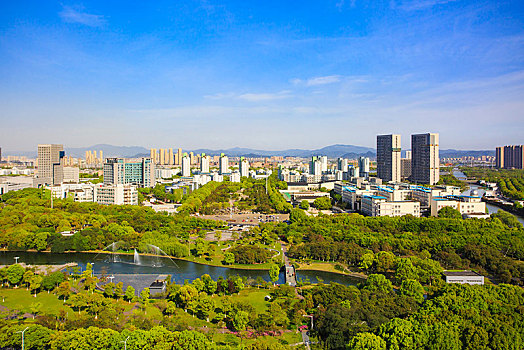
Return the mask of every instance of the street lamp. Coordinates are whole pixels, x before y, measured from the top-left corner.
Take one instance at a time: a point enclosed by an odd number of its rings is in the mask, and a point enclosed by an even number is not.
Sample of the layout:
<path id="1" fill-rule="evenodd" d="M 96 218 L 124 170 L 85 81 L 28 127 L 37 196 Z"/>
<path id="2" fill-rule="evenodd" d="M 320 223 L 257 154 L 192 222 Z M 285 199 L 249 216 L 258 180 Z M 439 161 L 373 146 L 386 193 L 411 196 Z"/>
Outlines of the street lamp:
<path id="1" fill-rule="evenodd" d="M 303 317 L 307 317 L 311 318 L 311 331 L 313 328 L 313 320 L 314 316 L 312 315 L 303 315 Z"/>
<path id="2" fill-rule="evenodd" d="M 19 331 L 15 333 L 21 333 L 22 335 L 22 350 L 24 350 L 25 346 L 24 348 L 24 335 L 25 331 L 30 327 L 26 327 L 23 331 Z"/>
<path id="3" fill-rule="evenodd" d="M 121 341 L 121 343 L 124 343 L 124 350 L 127 350 L 127 342 L 130 336 L 129 336 L 124 340 L 126 341 Z"/>

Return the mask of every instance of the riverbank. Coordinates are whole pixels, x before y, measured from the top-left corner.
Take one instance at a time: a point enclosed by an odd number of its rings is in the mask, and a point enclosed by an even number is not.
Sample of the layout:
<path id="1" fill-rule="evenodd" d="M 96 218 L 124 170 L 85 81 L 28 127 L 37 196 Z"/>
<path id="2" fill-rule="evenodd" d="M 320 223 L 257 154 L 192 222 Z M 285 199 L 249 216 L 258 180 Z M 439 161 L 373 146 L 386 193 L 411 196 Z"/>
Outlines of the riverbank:
<path id="1" fill-rule="evenodd" d="M 335 268 L 335 263 L 317 262 L 311 263 L 293 263 L 298 266 L 296 270 L 299 271 L 319 271 L 337 274 L 343 276 L 347 276 L 353 278 L 362 279 L 366 279 L 369 277 L 365 274 L 356 272 L 352 272 L 342 271 Z"/>
<path id="2" fill-rule="evenodd" d="M 182 258 L 165 255 L 158 255 L 147 253 L 141 254 L 139 256 L 148 257 L 154 257 L 167 258 L 177 262 L 181 262 L 190 263 L 205 267 L 228 269 L 241 273 L 243 271 L 252 271 L 258 275 L 264 275 L 269 271 L 270 267 L 273 263 L 256 264 L 248 265 L 225 265 L 211 261 L 206 261 L 205 258 L 191 257 L 186 257 Z M 297 267 L 297 272 L 301 272 L 304 278 L 308 276 L 311 278 L 315 276 L 314 272 L 333 274 L 342 278 L 347 277 L 354 279 L 365 279 L 368 277 L 364 274 L 337 270 L 334 263 L 320 262 L 314 262 L 310 263 L 294 263 Z M 75 252 L 71 251 L 58 254 L 72 255 L 79 254 L 86 254 L 94 257 L 99 254 L 113 254 L 132 257 L 135 252 L 113 252 L 109 253 L 106 251 L 95 250 L 89 251 Z M 62 263 L 53 264 L 47 262 L 41 264 L 35 263 L 27 264 L 34 266 L 51 266 L 55 267 L 67 264 Z M 49 251 L 44 251 L 28 250 L 26 251 L 20 251 L 17 253 L 31 253 L 56 254 Z M 0 251 L 7 252 L 14 254 L 18 252 L 5 249 L 1 249 Z M 90 261 L 93 262 L 90 258 L 86 258 L 86 263 Z M 100 265 L 95 262 L 95 266 Z M 76 263 L 70 263 L 76 266 Z"/>

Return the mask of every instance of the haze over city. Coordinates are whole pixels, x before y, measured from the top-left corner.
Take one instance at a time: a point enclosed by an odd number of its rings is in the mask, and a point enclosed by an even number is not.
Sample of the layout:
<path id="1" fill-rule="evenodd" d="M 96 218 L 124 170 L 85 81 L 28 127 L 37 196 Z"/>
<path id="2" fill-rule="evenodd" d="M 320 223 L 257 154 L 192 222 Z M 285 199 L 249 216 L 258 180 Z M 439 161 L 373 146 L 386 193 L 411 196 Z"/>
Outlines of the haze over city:
<path id="1" fill-rule="evenodd" d="M 519 1 L 350 1 L 330 1 L 278 2 L 196 1 L 140 3 L 126 2 L 4 2 L 0 7 L 0 121 L 0 137 L 4 151 L 33 151 L 38 143 L 62 143 L 72 147 L 83 147 L 99 143 L 153 147 L 181 146 L 188 149 L 242 147 L 263 149 L 316 148 L 338 143 L 374 147 L 376 134 L 393 132 L 406 135 L 429 131 L 441 133 L 441 148 L 490 149 L 502 144 L 520 143 L 524 127 L 522 112 L 524 105 L 524 4 Z M 402 147 L 409 148 L 409 138 L 404 136 Z"/>

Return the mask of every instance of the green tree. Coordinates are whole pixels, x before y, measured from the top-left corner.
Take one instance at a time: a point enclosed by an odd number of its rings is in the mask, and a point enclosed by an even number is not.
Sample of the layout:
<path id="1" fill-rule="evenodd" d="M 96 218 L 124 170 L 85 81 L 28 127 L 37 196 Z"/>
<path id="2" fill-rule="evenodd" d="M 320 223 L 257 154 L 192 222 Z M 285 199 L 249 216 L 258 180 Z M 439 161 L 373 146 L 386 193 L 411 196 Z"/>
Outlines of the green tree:
<path id="1" fill-rule="evenodd" d="M 129 301 L 127 302 L 130 302 L 134 299 L 135 295 L 135 289 L 130 285 L 126 288 L 125 295 L 125 299 Z"/>
<path id="2" fill-rule="evenodd" d="M 401 258 L 397 260 L 395 277 L 397 281 L 397 283 L 401 284 L 401 282 L 405 280 L 412 279 L 412 280 L 417 279 L 416 269 L 413 265 L 412 261 L 408 258 Z"/>
<path id="3" fill-rule="evenodd" d="M 387 348 L 391 350 L 410 349 L 414 348 L 414 341 L 413 337 L 414 333 L 413 325 L 411 321 L 398 318 L 395 318 L 390 321 L 380 326 L 378 333 L 387 343 Z"/>
<path id="4" fill-rule="evenodd" d="M 104 284 L 104 295 L 109 298 L 113 298 L 115 293 L 114 291 L 115 285 L 115 284 L 111 282 Z"/>
<path id="5" fill-rule="evenodd" d="M 150 296 L 150 292 L 149 288 L 144 288 L 140 293 L 140 299 L 143 304 L 147 303 L 149 300 Z"/>
<path id="6" fill-rule="evenodd" d="M 303 222 L 307 220 L 307 216 L 305 212 L 301 209 L 296 208 L 291 210 L 289 218 L 292 223 L 299 223 Z"/>
<path id="7" fill-rule="evenodd" d="M 43 278 L 39 275 L 33 275 L 30 281 L 30 288 L 32 292 L 33 294 L 34 292 L 34 297 L 36 297 L 36 293 L 37 291 L 42 285 Z"/>
<path id="8" fill-rule="evenodd" d="M 274 286 L 277 281 L 279 277 L 280 272 L 280 268 L 278 265 L 274 264 L 273 263 L 270 267 L 269 274 L 271 280 Z"/>
<path id="9" fill-rule="evenodd" d="M 365 289 L 367 289 L 371 291 L 378 291 L 387 293 L 391 291 L 392 291 L 392 284 L 384 275 L 380 274 L 370 274 L 367 279 L 366 282 Z"/>
<path id="10" fill-rule="evenodd" d="M 321 198 L 316 198 L 313 203 L 313 206 L 319 210 L 328 210 L 332 208 L 332 206 L 331 201 L 329 197 L 319 197 Z"/>
<path id="11" fill-rule="evenodd" d="M 122 297 L 123 293 L 123 282 L 119 282 L 115 285 L 114 292 L 114 296 L 118 299 Z"/>
<path id="12" fill-rule="evenodd" d="M 247 326 L 249 319 L 249 313 L 243 310 L 236 310 L 232 313 L 231 318 L 231 323 L 233 327 L 234 330 L 239 331 L 244 331 Z"/>
<path id="13" fill-rule="evenodd" d="M 359 333 L 354 337 L 353 337 L 349 344 L 347 348 L 350 350 L 386 350 L 386 342 L 379 336 L 372 333 Z"/>
<path id="14" fill-rule="evenodd" d="M 235 256 L 234 254 L 230 252 L 226 252 L 224 255 L 224 262 L 228 265 L 230 265 L 234 263 L 235 261 Z"/>
<path id="15" fill-rule="evenodd" d="M 21 265 L 17 264 L 12 264 L 14 265 L 10 265 L 7 269 L 7 279 L 10 284 L 15 285 L 16 285 L 21 281 L 25 271 L 23 267 Z"/>
<path id="16" fill-rule="evenodd" d="M 362 269 L 366 270 L 366 271 L 370 269 L 374 262 L 375 258 L 374 254 L 372 252 L 368 252 L 364 254 L 363 254 L 359 265 Z"/>
<path id="17" fill-rule="evenodd" d="M 408 280 L 403 280 L 399 290 L 399 294 L 413 297 L 417 302 L 422 303 L 424 300 L 424 289 L 420 283 L 416 280 L 406 279 Z"/>
<path id="18" fill-rule="evenodd" d="M 309 202 L 306 200 L 302 200 L 300 203 L 299 208 L 303 210 L 308 210 L 310 207 Z"/>
<path id="19" fill-rule="evenodd" d="M 204 293 L 201 293 L 198 298 L 197 301 L 197 305 L 196 309 L 198 317 L 206 319 L 208 323 L 209 321 L 209 317 L 210 313 L 214 310 L 215 306 L 214 300 L 211 297 Z"/>
<path id="20" fill-rule="evenodd" d="M 457 210 L 451 207 L 447 206 L 445 207 L 444 207 L 438 211 L 438 217 L 441 218 L 457 219 L 461 219 L 462 217 L 461 213 Z"/>

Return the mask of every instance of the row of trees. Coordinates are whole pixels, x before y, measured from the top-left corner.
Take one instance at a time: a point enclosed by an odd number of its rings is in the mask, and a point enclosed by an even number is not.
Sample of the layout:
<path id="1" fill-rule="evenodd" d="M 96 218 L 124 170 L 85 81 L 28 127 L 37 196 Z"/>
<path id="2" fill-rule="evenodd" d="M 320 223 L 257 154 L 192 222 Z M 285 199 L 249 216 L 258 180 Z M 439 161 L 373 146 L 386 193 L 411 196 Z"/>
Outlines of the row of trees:
<path id="1" fill-rule="evenodd" d="M 424 301 L 422 287 L 415 282 L 408 280 L 404 282 L 397 293 L 392 292 L 387 280 L 381 275 L 372 275 L 361 289 L 336 285 L 320 285 L 307 292 L 306 299 L 311 299 L 317 325 L 317 331 L 325 349 L 368 349 L 373 350 L 404 349 L 519 349 L 523 344 L 522 334 L 524 334 L 522 311 L 524 296 L 522 288 L 503 284 L 496 286 L 445 285 L 441 287 L 433 297 Z"/>
<path id="2" fill-rule="evenodd" d="M 510 214 L 503 212 L 492 214 L 491 219 L 486 220 L 454 218 L 418 218 L 407 216 L 394 218 L 386 217 L 364 217 L 358 214 L 312 217 L 308 217 L 298 209 L 294 209 L 290 215 L 291 225 L 280 224 L 272 226 L 273 232 L 293 244 L 289 251 L 290 256 L 302 260 L 307 259 L 340 262 L 355 266 L 359 266 L 367 250 L 375 254 L 381 251 L 391 252 L 396 256 L 425 256 L 434 260 L 446 269 L 467 268 L 475 268 L 492 275 L 502 282 L 523 284 L 524 266 L 521 262 L 524 258 L 524 231 L 521 224 Z"/>

